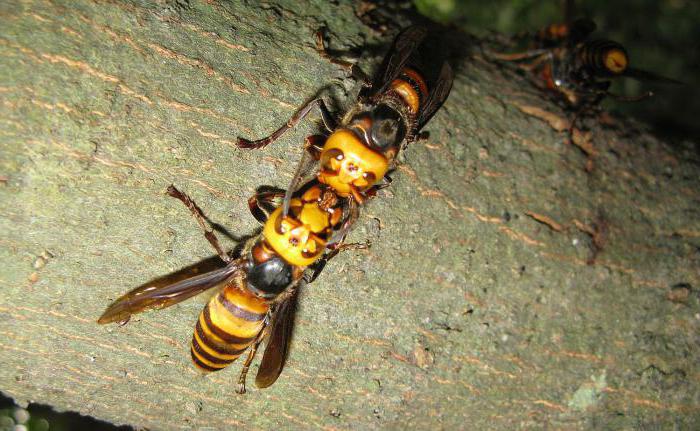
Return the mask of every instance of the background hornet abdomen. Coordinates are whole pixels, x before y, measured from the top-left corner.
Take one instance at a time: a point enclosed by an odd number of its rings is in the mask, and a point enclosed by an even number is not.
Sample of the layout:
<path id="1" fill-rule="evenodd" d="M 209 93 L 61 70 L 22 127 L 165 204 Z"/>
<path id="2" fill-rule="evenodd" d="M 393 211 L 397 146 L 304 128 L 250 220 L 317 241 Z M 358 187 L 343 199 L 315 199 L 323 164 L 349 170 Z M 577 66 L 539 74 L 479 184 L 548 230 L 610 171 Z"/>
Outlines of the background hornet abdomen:
<path id="1" fill-rule="evenodd" d="M 204 371 L 217 371 L 226 367 L 247 350 L 264 327 L 264 320 L 269 307 L 265 302 L 252 294 L 246 289 L 240 289 L 236 284 L 230 283 L 205 306 L 199 317 L 192 340 L 191 351 L 192 360 L 197 367 Z"/>

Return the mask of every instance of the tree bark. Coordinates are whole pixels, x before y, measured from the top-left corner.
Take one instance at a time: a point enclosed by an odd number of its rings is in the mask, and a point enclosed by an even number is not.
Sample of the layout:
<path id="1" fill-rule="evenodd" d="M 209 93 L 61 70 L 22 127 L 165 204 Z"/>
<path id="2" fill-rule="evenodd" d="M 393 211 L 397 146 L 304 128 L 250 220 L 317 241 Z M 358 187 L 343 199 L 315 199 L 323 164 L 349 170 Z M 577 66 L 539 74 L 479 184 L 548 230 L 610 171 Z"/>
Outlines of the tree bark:
<path id="1" fill-rule="evenodd" d="M 350 240 L 373 240 L 370 250 L 341 253 L 303 293 L 290 358 L 278 382 L 269 389 L 234 394 L 240 363 L 214 375 L 200 376 L 189 362 L 189 342 L 198 313 L 211 295 L 205 294 L 165 310 L 140 315 L 124 326 L 98 326 L 95 320 L 114 298 L 147 281 L 214 256 L 187 209 L 164 193 L 171 182 L 192 196 L 211 220 L 226 227 L 236 237 L 253 234 L 257 228 L 245 201 L 261 185 L 285 187 L 301 154 L 301 139 L 317 127 L 311 121 L 263 151 L 242 151 L 233 145 L 237 135 L 258 139 L 280 126 L 300 105 L 326 86 L 344 105 L 352 101 L 352 81 L 314 50 L 313 31 L 326 26 L 333 49 L 388 45 L 392 36 L 377 34 L 356 17 L 355 3 L 284 1 L 255 6 L 214 0 L 149 2 L 35 0 L 0 4 L 0 193 L 1 207 L 0 388 L 21 403 L 39 402 L 121 424 L 157 429 L 308 428 L 339 429 L 540 429 L 693 429 L 699 421 L 700 227 L 698 159 L 690 143 L 673 148 L 624 119 L 607 128 L 591 122 L 591 137 L 571 145 L 562 129 L 567 117 L 522 79 L 474 55 L 453 59 L 458 73 L 450 98 L 428 127 L 430 138 L 409 147 L 391 185 L 366 207 Z M 360 62 L 368 70 L 381 59 L 372 53 Z M 453 44 L 470 42 L 464 35 L 452 34 Z"/>

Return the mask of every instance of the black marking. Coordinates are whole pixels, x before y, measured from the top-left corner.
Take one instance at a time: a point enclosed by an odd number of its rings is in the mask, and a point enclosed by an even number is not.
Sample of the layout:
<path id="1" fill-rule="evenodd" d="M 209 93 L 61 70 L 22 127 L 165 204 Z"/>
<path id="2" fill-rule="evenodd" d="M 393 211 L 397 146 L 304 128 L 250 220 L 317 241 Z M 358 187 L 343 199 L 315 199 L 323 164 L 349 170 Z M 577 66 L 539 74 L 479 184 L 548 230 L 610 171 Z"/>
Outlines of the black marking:
<path id="1" fill-rule="evenodd" d="M 255 337 L 244 338 L 231 334 L 227 332 L 215 325 L 211 319 L 210 311 L 209 310 L 209 306 L 204 308 L 203 313 L 204 322 L 214 335 L 221 339 L 225 342 L 229 344 L 249 344 Z M 197 322 L 197 329 L 200 326 L 199 321 Z"/>
<path id="2" fill-rule="evenodd" d="M 267 313 L 260 314 L 246 310 L 231 302 L 230 302 L 225 294 L 225 292 L 221 292 L 217 298 L 222 305 L 233 315 L 237 317 L 247 321 L 254 322 L 260 321 L 264 319 Z"/>
<path id="3" fill-rule="evenodd" d="M 251 342 L 245 342 L 244 347 L 238 348 L 232 345 L 225 345 L 220 343 L 215 340 L 211 339 L 203 330 L 198 320 L 195 331 L 204 345 L 205 345 L 219 354 L 224 355 L 239 355 L 245 351 L 249 346 Z"/>
<path id="4" fill-rule="evenodd" d="M 422 91 L 419 82 L 415 80 L 404 71 L 403 71 L 399 79 L 404 81 L 408 83 L 414 90 L 418 98 L 419 102 L 419 107 L 418 112 L 422 108 L 425 101 L 425 96 Z M 416 74 L 420 75 L 420 73 L 414 70 L 413 70 Z"/>
<path id="5" fill-rule="evenodd" d="M 220 365 L 224 367 L 233 362 L 237 357 L 230 359 L 226 359 L 217 357 L 207 352 L 204 348 L 197 340 L 193 335 L 192 344 L 192 349 L 202 358 L 215 365 Z M 242 353 L 247 347 L 241 351 Z"/>
<path id="6" fill-rule="evenodd" d="M 202 362 L 197 357 L 193 349 L 191 349 L 191 357 L 193 361 L 197 367 L 207 371 L 211 371 L 212 372 L 220 370 L 224 368 L 218 368 L 212 367 Z"/>

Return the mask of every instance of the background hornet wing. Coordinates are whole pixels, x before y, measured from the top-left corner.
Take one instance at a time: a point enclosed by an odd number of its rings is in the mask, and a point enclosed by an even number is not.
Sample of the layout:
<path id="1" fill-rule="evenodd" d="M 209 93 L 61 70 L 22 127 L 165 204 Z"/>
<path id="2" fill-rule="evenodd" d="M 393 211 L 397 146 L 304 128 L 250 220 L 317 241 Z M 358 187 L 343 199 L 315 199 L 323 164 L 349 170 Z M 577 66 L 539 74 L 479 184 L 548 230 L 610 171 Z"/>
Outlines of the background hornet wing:
<path id="1" fill-rule="evenodd" d="M 622 75 L 626 77 L 632 78 L 636 80 L 642 81 L 653 82 L 657 82 L 665 84 L 684 85 L 684 83 L 675 79 L 656 74 L 656 73 L 630 67 L 628 67 Z"/>
<path id="2" fill-rule="evenodd" d="M 176 304 L 211 288 L 219 285 L 230 279 L 232 275 L 242 267 L 243 259 L 230 262 L 227 266 L 168 285 L 160 287 L 149 284 L 138 287 L 119 298 L 111 304 L 98 320 L 98 324 L 127 321 L 132 314 L 152 309 L 160 309 Z"/>

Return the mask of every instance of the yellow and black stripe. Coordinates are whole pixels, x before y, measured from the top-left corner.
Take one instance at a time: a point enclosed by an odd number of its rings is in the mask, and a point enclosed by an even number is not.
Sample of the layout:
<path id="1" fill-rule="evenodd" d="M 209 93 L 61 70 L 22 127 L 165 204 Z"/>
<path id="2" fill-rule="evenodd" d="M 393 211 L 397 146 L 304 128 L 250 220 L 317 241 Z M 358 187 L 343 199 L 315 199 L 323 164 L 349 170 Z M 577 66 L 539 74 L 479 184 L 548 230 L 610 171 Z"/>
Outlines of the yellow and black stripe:
<path id="1" fill-rule="evenodd" d="M 191 345 L 191 356 L 196 367 L 204 371 L 216 371 L 224 368 L 234 361 L 251 346 L 264 327 L 266 317 L 269 307 L 263 300 L 255 296 L 246 289 L 230 283 L 206 305 L 201 313 L 196 326 Z"/>
<path id="2" fill-rule="evenodd" d="M 624 72 L 628 65 L 628 56 L 623 46 L 616 42 L 608 40 L 593 40 L 582 44 L 578 50 L 578 59 L 580 63 L 594 72 L 599 74 L 610 75 L 618 75 Z"/>
<path id="3" fill-rule="evenodd" d="M 392 81 L 390 88 L 400 96 L 413 114 L 417 114 L 422 106 L 425 102 L 429 94 L 427 85 L 421 74 L 412 68 L 406 67 L 401 72 L 397 78 Z"/>

